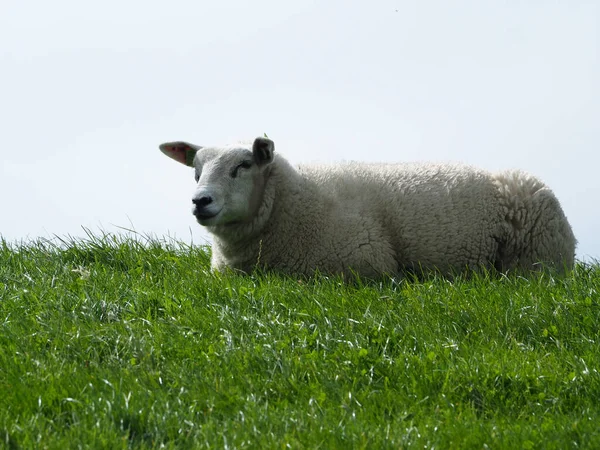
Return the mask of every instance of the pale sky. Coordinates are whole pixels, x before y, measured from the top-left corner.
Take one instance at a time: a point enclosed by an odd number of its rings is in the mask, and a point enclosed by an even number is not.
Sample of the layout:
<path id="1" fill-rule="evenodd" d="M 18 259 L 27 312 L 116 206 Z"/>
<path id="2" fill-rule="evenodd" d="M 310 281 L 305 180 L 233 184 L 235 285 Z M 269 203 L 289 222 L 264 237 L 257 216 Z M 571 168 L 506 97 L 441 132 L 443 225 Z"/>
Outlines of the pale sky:
<path id="1" fill-rule="evenodd" d="M 86 235 L 81 227 L 109 232 L 132 227 L 141 233 L 203 243 L 207 236 L 190 213 L 193 171 L 163 156 L 157 146 L 163 141 L 186 140 L 202 145 L 215 145 L 253 138 L 266 132 L 275 142 L 276 150 L 295 163 L 346 160 L 389 161 L 460 161 L 492 170 L 520 168 L 540 176 L 557 194 L 579 240 L 578 257 L 600 258 L 600 4 L 597 0 L 517 1 L 309 1 L 150 1 L 3 0 L 0 4 L 0 113 L 2 144 L 0 234 L 8 241 Z"/>

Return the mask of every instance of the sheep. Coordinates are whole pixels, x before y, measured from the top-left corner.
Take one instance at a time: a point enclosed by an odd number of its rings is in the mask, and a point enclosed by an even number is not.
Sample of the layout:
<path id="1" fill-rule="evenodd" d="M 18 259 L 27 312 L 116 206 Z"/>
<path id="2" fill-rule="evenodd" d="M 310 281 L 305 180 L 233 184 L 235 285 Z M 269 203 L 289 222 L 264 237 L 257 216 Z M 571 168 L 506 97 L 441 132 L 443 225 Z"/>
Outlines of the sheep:
<path id="1" fill-rule="evenodd" d="M 258 137 L 250 144 L 205 148 L 185 142 L 168 142 L 158 146 L 163 153 L 181 163 L 194 168 L 197 185 L 192 201 L 195 218 L 213 235 L 211 268 L 218 271 L 228 268 L 248 273 L 258 267 L 287 274 L 309 276 L 315 273 L 376 278 L 434 271 L 447 275 L 482 269 L 529 272 L 545 266 L 562 274 L 573 267 L 576 239 L 556 197 L 541 181 L 521 171 L 510 171 L 494 174 L 465 165 L 422 163 L 381 164 L 348 162 L 343 164 L 294 167 L 274 150 L 274 142 L 266 137 Z"/>

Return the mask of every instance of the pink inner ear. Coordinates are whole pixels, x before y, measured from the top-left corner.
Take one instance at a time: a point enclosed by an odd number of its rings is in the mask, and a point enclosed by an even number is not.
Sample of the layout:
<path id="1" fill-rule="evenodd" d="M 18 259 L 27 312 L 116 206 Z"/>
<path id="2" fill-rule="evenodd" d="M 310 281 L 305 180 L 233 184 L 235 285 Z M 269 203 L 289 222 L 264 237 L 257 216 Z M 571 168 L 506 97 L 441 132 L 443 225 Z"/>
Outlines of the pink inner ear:
<path id="1" fill-rule="evenodd" d="M 168 144 L 164 144 L 161 147 L 162 151 L 170 157 L 178 162 L 183 163 L 181 164 L 186 164 L 187 148 L 181 145 Z"/>
<path id="2" fill-rule="evenodd" d="M 186 149 L 182 147 L 173 147 L 172 150 L 172 157 L 177 161 L 183 164 L 186 164 Z"/>

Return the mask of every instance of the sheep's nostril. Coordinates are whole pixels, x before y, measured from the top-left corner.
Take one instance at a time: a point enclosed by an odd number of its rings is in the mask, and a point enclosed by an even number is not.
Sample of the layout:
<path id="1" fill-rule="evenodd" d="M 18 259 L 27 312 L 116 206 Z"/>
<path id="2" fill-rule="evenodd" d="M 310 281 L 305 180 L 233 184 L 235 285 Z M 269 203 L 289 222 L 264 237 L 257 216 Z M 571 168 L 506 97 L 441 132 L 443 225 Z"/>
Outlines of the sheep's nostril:
<path id="1" fill-rule="evenodd" d="M 198 208 L 202 208 L 208 205 L 213 201 L 212 197 L 208 196 L 202 196 L 204 197 L 197 198 L 193 198 L 192 200 L 193 204 L 197 206 Z"/>

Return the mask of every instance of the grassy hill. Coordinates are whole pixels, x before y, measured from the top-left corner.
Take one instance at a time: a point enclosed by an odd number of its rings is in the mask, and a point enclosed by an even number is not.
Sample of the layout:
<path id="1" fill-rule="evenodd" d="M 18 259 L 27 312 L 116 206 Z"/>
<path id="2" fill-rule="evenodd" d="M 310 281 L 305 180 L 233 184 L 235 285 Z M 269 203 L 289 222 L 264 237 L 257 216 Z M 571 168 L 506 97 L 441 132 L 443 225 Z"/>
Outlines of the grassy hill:
<path id="1" fill-rule="evenodd" d="M 42 241 L 20 245 L 0 243 L 0 448 L 200 448 L 600 448 L 600 266 L 580 264 L 568 278 L 480 277 L 450 281 L 433 277 L 425 281 L 342 282 L 332 278 L 297 279 L 265 274 L 249 276 L 211 274 L 207 249 L 178 244 L 103 236 L 54 244 Z"/>

